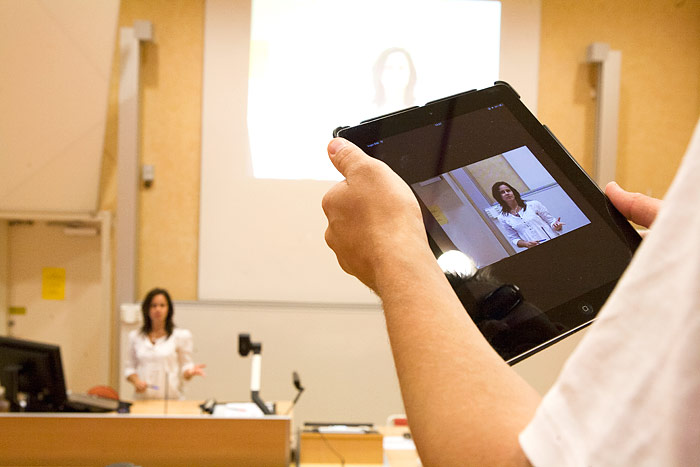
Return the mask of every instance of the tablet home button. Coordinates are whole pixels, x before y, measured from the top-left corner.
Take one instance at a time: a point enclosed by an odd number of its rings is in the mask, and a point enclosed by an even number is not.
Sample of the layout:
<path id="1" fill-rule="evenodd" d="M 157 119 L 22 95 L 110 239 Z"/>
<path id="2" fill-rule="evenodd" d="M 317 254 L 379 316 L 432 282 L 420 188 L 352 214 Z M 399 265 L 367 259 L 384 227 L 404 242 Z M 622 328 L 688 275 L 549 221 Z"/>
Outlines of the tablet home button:
<path id="1" fill-rule="evenodd" d="M 586 304 L 581 304 L 579 307 L 581 311 L 585 314 L 589 315 L 593 313 L 594 311 L 594 309 L 592 305 L 585 303 Z"/>

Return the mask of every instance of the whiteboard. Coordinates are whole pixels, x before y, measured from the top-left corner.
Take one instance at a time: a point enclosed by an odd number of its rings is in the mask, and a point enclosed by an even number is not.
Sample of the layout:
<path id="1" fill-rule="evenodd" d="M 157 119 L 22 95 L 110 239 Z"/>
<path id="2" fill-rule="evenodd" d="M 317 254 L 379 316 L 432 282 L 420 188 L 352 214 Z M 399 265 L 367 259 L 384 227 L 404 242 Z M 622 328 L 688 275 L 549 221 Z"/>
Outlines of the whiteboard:
<path id="1" fill-rule="evenodd" d="M 249 333 L 252 341 L 262 343 L 262 361 L 260 395 L 265 401 L 290 401 L 296 394 L 292 381 L 292 372 L 297 371 L 305 390 L 294 410 L 294 424 L 297 429 L 305 422 L 372 423 L 384 425 L 389 414 L 405 413 L 382 311 L 377 306 L 317 306 L 306 304 L 283 305 L 263 302 L 251 303 L 175 302 L 174 320 L 177 326 L 191 330 L 194 339 L 193 360 L 206 365 L 206 376 L 194 378 L 186 384 L 185 393 L 189 400 L 204 400 L 211 398 L 221 402 L 250 400 L 251 356 L 243 357 L 238 353 L 238 333 Z M 581 331 L 555 344 L 514 366 L 515 370 L 542 395 L 550 388 L 566 360 L 586 332 Z M 123 378 L 129 331 L 139 328 L 141 324 L 122 322 L 120 328 L 121 353 L 120 358 L 119 395 L 126 400 L 133 400 L 133 386 Z"/>
<path id="2" fill-rule="evenodd" d="M 206 6 L 203 93 L 199 271 L 198 299 L 203 300 L 249 300 L 362 304 L 377 303 L 377 298 L 358 281 L 343 272 L 323 240 L 326 223 L 321 207 L 321 199 L 334 181 L 254 179 L 249 152 L 246 119 L 251 5 L 248 1 L 208 0 Z M 507 80 L 518 90 L 526 104 L 533 110 L 536 97 L 539 54 L 539 26 L 540 2 L 518 2 L 511 0 L 502 2 L 502 22 L 500 78 Z M 325 146 L 306 148 L 320 158 L 327 158 Z M 285 151 L 285 140 L 277 140 L 279 151 Z M 270 139 L 275 140 L 275 128 L 270 128 Z"/>

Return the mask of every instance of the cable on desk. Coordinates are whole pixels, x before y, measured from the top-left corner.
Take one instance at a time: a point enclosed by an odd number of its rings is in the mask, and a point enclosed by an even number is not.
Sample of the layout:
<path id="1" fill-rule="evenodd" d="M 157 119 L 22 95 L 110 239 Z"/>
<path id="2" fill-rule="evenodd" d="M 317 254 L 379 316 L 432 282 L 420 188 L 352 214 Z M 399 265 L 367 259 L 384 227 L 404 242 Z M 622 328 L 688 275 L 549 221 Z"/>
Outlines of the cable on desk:
<path id="1" fill-rule="evenodd" d="M 345 460 L 343 456 L 335 449 L 333 447 L 330 443 L 326 438 L 323 433 L 319 430 L 320 431 L 317 431 L 320 436 L 322 440 L 331 451 L 339 458 L 341 463 L 341 467 L 345 466 Z"/>

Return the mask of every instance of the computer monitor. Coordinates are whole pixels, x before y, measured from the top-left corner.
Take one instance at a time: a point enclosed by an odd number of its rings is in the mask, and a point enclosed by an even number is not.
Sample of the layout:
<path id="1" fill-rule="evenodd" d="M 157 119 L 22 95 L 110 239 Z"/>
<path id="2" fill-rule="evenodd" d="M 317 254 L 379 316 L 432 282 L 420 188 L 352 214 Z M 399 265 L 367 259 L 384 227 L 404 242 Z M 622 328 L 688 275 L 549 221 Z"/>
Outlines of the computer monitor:
<path id="1" fill-rule="evenodd" d="M 7 400 L 11 403 L 11 411 L 53 412 L 61 410 L 66 402 L 66 388 L 59 346 L 7 337 L 0 336 L 0 384 L 5 388 Z M 18 397 L 21 393 L 26 397 Z"/>

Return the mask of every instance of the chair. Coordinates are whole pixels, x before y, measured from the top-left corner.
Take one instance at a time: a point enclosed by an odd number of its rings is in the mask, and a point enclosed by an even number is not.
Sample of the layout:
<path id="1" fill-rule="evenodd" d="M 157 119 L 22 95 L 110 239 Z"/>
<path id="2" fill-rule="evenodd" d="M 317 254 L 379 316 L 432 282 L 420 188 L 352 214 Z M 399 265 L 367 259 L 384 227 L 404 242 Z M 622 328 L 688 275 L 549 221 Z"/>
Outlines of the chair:
<path id="1" fill-rule="evenodd" d="M 405 414 L 392 414 L 387 418 L 386 422 L 386 426 L 408 426 L 407 418 Z"/>
<path id="2" fill-rule="evenodd" d="M 102 385 L 98 385 L 91 388 L 87 391 L 87 394 L 100 397 L 102 398 L 111 399 L 119 401 L 119 396 L 116 390 L 111 387 Z"/>

